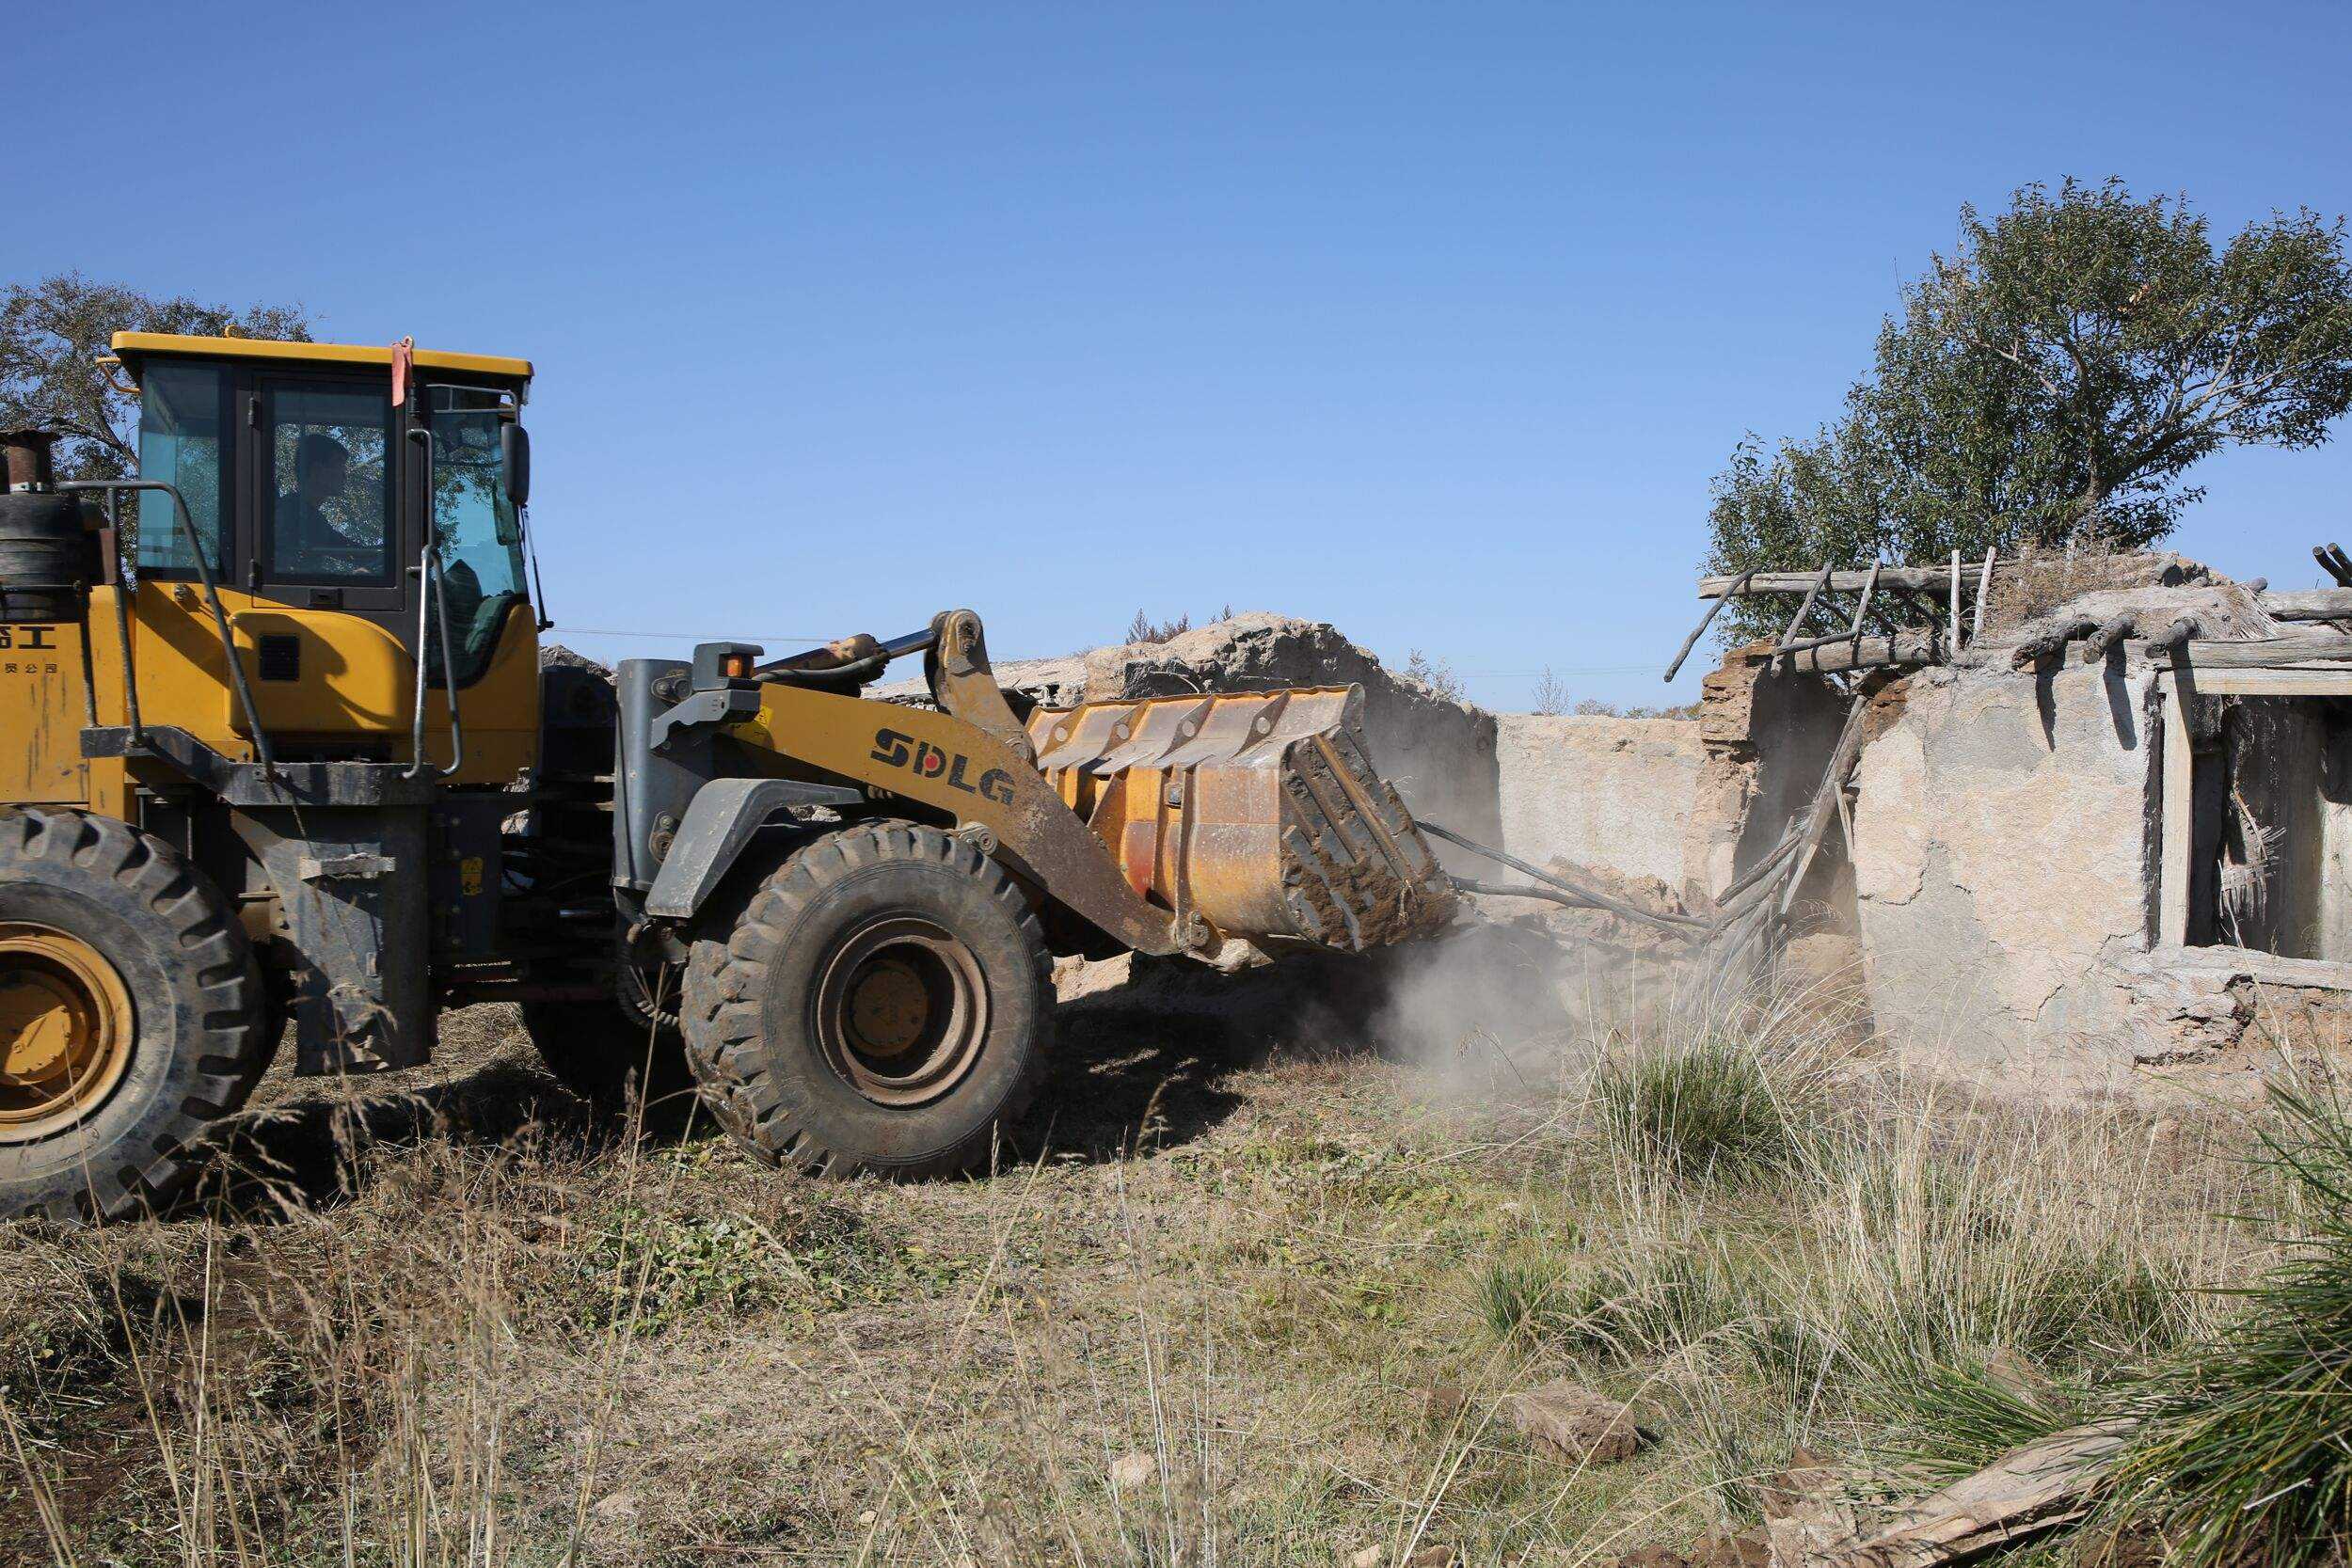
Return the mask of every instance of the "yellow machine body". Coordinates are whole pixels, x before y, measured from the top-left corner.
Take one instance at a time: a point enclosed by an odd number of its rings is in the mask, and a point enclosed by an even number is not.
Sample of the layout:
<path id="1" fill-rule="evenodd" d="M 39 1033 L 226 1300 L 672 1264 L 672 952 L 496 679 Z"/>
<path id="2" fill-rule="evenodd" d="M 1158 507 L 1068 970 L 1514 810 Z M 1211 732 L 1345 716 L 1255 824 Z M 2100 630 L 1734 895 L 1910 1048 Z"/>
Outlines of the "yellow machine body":
<path id="1" fill-rule="evenodd" d="M 278 752 L 410 762 L 415 664 L 380 625 L 353 615 L 296 609 L 223 587 L 220 595 L 262 724 Z M 92 589 L 87 678 L 84 626 L 72 621 L 0 626 L 0 803 L 82 805 L 135 822 L 138 815 L 129 786 L 136 762 L 82 756 L 81 732 L 87 724 L 118 725 L 127 722 L 125 676 L 113 621 L 116 588 Z M 257 755 L 207 607 L 187 583 L 142 583 L 126 609 L 141 721 L 177 727 L 232 760 L 250 761 Z M 485 674 L 458 692 L 465 755 L 451 786 L 509 784 L 536 760 L 539 734 L 538 635 L 528 606 L 511 610 Z M 290 683 L 264 679 L 257 648 L 264 633 L 298 638 L 303 679 Z M 426 752 L 429 760 L 453 753 L 448 708 L 437 690 L 427 694 Z"/>
<path id="2" fill-rule="evenodd" d="M 1032 713 L 1025 732 L 1036 760 L 962 717 L 765 683 L 757 713 L 730 727 L 750 766 L 783 776 L 848 779 L 935 807 L 987 832 L 1000 854 L 1030 881 L 1133 949 L 1159 953 L 1213 948 L 1222 937 L 1359 951 L 1423 935 L 1451 918 L 1454 891 L 1394 790 L 1371 768 L 1361 728 L 1362 690 L 1350 687 L 1111 703 Z"/>

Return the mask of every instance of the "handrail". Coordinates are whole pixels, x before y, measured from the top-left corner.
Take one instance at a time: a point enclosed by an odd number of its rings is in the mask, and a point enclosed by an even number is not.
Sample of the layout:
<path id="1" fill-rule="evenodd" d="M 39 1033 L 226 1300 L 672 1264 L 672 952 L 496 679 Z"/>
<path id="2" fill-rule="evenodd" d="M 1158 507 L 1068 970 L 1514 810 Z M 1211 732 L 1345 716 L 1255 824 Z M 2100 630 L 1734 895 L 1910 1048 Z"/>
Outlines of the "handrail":
<path id="1" fill-rule="evenodd" d="M 462 768 L 464 752 L 457 685 L 453 676 L 446 597 L 446 583 L 431 506 L 432 435 L 429 429 L 411 429 L 408 436 L 426 449 L 424 538 L 419 566 L 419 613 L 416 654 L 417 675 L 412 721 L 412 762 L 401 776 L 405 779 L 419 779 L 429 770 L 440 777 L 451 777 Z M 452 733 L 453 752 L 448 767 L 427 769 L 425 742 L 426 689 L 428 681 L 427 650 L 434 645 L 429 634 L 430 626 L 437 626 L 439 659 Z M 428 609 L 434 613 L 428 624 Z"/>
<path id="2" fill-rule="evenodd" d="M 154 491 L 169 496 L 196 566 L 224 654 L 230 682 L 249 731 L 263 775 L 275 782 L 278 776 L 272 748 L 247 684 L 204 545 L 185 501 L 176 486 L 162 481 L 142 479 L 61 481 L 58 491 L 108 493 L 110 522 L 119 522 L 112 497 L 127 492 Z M 135 737 L 140 731 L 125 608 L 122 601 L 123 582 L 115 583 L 125 672 L 127 713 Z M 119 578 L 119 532 L 118 528 L 118 574 Z"/>

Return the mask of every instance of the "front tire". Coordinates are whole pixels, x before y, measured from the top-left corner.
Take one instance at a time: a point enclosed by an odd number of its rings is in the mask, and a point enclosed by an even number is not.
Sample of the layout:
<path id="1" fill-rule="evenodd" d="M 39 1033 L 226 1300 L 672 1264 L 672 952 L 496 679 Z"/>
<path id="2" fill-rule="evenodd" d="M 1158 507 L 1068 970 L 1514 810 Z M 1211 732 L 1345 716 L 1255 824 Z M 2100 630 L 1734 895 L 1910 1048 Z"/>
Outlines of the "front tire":
<path id="1" fill-rule="evenodd" d="M 117 819 L 75 810 L 21 808 L 0 812 L 0 1213 L 75 1221 L 110 1220 L 162 1207 L 183 1188 L 198 1167 L 185 1151 L 207 1125 L 243 1106 L 277 1042 L 265 1030 L 262 984 L 249 942 L 232 908 L 209 879 L 166 845 Z"/>
<path id="2" fill-rule="evenodd" d="M 1027 1106 L 1042 1072 L 1051 1017 L 1050 960 L 1038 919 L 1006 871 L 966 841 L 914 823 L 887 819 L 834 832 L 800 848 L 730 910 L 720 910 L 692 949 L 684 984 L 686 1054 L 716 1119 L 761 1159 L 816 1173 L 913 1179 L 968 1171 L 990 1162 L 1002 1127 Z"/>

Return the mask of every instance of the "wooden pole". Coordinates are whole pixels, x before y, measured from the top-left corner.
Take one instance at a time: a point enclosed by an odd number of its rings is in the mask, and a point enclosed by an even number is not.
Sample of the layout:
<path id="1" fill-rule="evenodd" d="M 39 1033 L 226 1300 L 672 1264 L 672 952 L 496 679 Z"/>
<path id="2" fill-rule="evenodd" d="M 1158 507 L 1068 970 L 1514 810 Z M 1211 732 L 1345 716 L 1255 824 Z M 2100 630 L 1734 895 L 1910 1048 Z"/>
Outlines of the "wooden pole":
<path id="1" fill-rule="evenodd" d="M 1822 588 L 1826 586 L 1832 575 L 1831 565 L 1826 562 L 1821 567 L 1819 580 L 1807 593 L 1785 630 L 1778 645 L 1786 649 L 1793 641 L 1796 633 L 1811 611 Z"/>
<path id="2" fill-rule="evenodd" d="M 1740 595 L 1753 577 L 1751 572 L 1730 581 L 1728 591 L 1717 596 L 1683 643 L 1664 674 L 1664 680 L 1670 684 L 1717 613 L 1729 599 Z"/>
<path id="3" fill-rule="evenodd" d="M 1697 595 L 1701 597 L 1738 596 L 1777 593 L 1804 594 L 1819 580 L 1818 571 L 1806 570 L 1791 572 L 1753 572 L 1728 576 L 1711 576 L 1698 580 Z M 1880 573 L 1882 588 L 1906 588 L 1921 592 L 1941 592 L 1950 578 L 1948 562 L 1926 566 L 1884 564 Z M 1834 572 L 1827 589 L 1839 594 L 1858 592 L 1867 581 L 1868 571 L 1862 569 Z"/>
<path id="4" fill-rule="evenodd" d="M 1874 668 L 1920 666 L 1938 662 L 1943 656 L 1941 632 L 1931 628 L 1909 628 L 1890 636 L 1854 639 L 1843 635 L 1822 640 L 1822 646 L 1799 646 L 1784 652 L 1772 651 L 1754 657 L 1777 659 L 1786 671 L 1825 674 Z"/>
<path id="5" fill-rule="evenodd" d="M 1970 639 L 1972 644 L 1982 637 L 1992 579 L 1997 549 L 1990 546 L 1979 579 Z"/>
<path id="6" fill-rule="evenodd" d="M 1855 609 L 1850 631 L 1854 638 L 1859 638 L 1866 614 L 1869 610 L 1880 575 L 1881 564 L 1874 561 Z"/>
<path id="7" fill-rule="evenodd" d="M 2096 660 L 2104 657 L 2116 643 L 2132 636 L 2137 628 L 2136 613 L 2127 610 L 2101 625 L 2086 641 L 2086 651 L 2091 659 Z"/>
<path id="8" fill-rule="evenodd" d="M 2022 670 L 2046 657 L 2057 656 L 2062 663 L 2067 644 L 2075 639 L 2092 635 L 2100 631 L 2100 624 L 2088 617 L 2078 616 L 2070 619 L 2057 627 L 2022 642 L 2013 651 L 2011 657 L 2012 669 Z"/>
<path id="9" fill-rule="evenodd" d="M 1962 617 L 1962 553 L 1956 546 L 1951 553 L 1949 572 L 1950 644 L 1956 653 L 1960 648 L 1963 635 Z"/>
<path id="10" fill-rule="evenodd" d="M 1806 815 L 1804 831 L 1778 906 L 1778 914 L 1785 918 L 1798 894 L 1831 817 L 1835 815 L 1838 797 L 1858 758 L 1861 742 L 1862 721 L 1868 705 L 1868 698 L 1857 696 L 1852 702 L 1840 736 Z"/>

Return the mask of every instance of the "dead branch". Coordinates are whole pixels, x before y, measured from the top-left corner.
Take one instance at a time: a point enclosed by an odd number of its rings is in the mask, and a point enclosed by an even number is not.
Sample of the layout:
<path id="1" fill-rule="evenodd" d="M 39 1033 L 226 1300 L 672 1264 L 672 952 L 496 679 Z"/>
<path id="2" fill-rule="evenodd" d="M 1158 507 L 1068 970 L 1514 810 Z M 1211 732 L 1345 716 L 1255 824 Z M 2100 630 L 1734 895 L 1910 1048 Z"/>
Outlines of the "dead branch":
<path id="1" fill-rule="evenodd" d="M 2137 628 L 2137 615 L 2127 610 L 2101 625 L 2086 641 L 2086 652 L 2093 661 L 2104 658 L 2116 644 L 2133 636 Z"/>
<path id="2" fill-rule="evenodd" d="M 2011 668 L 2022 670 L 2055 656 L 2062 661 L 2067 644 L 2076 639 L 2095 633 L 2100 629 L 2100 623 L 2088 617 L 2078 616 L 2070 619 L 2054 629 L 2025 641 L 2016 647 L 2011 656 Z"/>
<path id="3" fill-rule="evenodd" d="M 2110 1421 L 2071 1428 L 2010 1451 L 1986 1468 L 1904 1506 L 1882 1526 L 1843 1545 L 1806 1543 L 1800 1558 L 1804 1568 L 1938 1568 L 2083 1518 L 2094 1505 L 2096 1488 L 2118 1461 L 2131 1436 L 2133 1422 Z"/>
<path id="4" fill-rule="evenodd" d="M 1746 591 L 1746 586 L 1754 577 L 1752 573 L 1725 580 L 1726 592 L 1718 595 L 1683 642 L 1664 674 L 1665 681 L 1671 683 L 1686 659 L 1724 603 Z"/>

